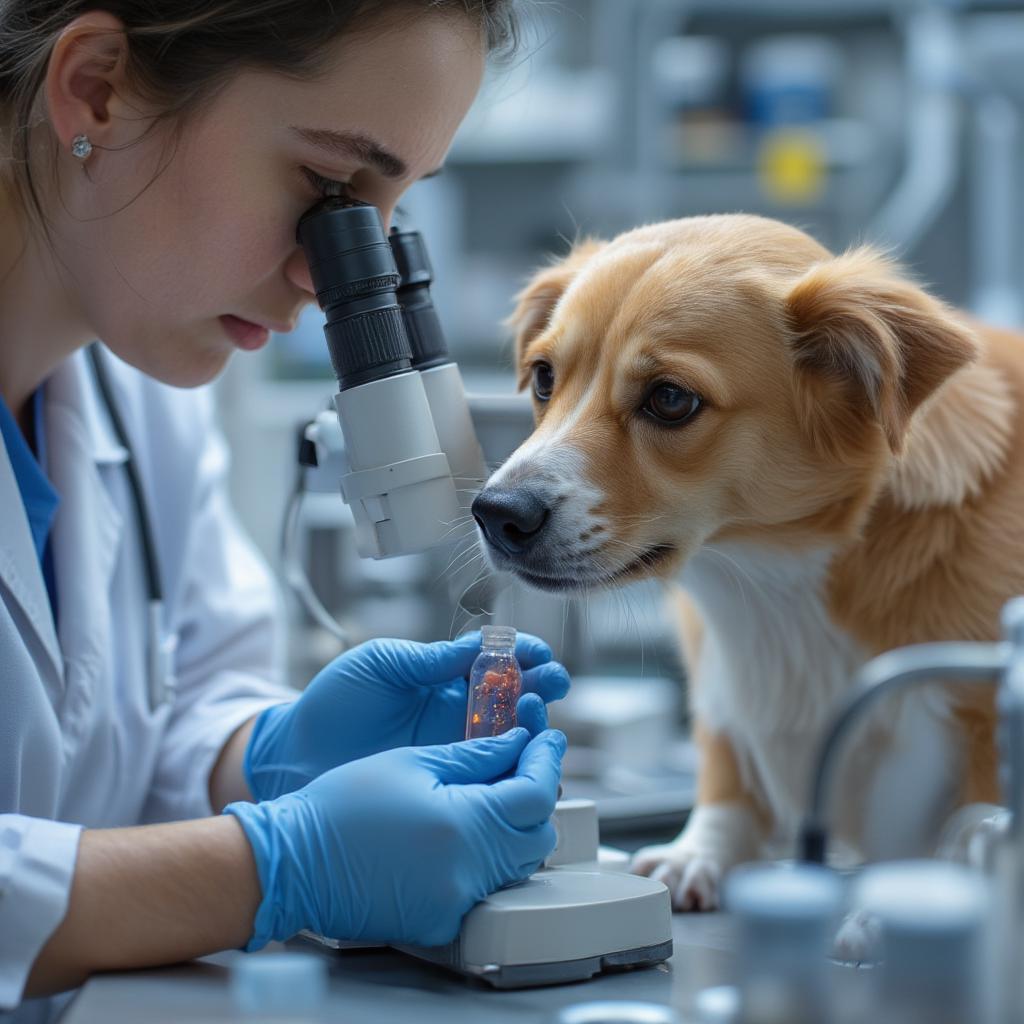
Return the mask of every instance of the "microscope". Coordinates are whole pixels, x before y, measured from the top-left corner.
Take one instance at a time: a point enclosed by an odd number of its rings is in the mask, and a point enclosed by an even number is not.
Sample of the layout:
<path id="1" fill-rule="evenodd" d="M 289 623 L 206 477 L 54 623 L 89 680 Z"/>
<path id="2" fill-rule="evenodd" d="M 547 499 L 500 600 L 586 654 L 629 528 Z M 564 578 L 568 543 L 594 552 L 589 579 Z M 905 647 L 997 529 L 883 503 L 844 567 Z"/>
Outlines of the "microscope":
<path id="1" fill-rule="evenodd" d="M 532 430 L 532 410 L 528 398 L 467 398 L 458 366 L 450 357 L 430 292 L 432 271 L 422 238 L 416 231 L 386 232 L 377 208 L 345 197 L 327 197 L 301 217 L 296 234 L 306 254 L 319 305 L 326 315 L 325 336 L 338 387 L 333 410 L 321 413 L 304 429 L 299 458 L 310 490 L 338 489 L 353 513 L 359 555 L 377 559 L 418 552 L 451 542 L 453 527 L 487 476 L 487 465 L 500 463 Z M 542 868 L 525 881 L 488 896 L 465 915 L 459 936 L 446 947 L 430 948 L 401 947 L 402 951 L 502 989 L 586 979 L 600 972 L 663 962 L 672 955 L 670 898 L 663 883 L 629 874 L 627 856 L 599 847 L 596 808 L 592 801 L 562 800 L 553 815 L 559 843 Z M 333 620 L 301 577 L 296 591 L 315 618 L 330 630 Z"/>

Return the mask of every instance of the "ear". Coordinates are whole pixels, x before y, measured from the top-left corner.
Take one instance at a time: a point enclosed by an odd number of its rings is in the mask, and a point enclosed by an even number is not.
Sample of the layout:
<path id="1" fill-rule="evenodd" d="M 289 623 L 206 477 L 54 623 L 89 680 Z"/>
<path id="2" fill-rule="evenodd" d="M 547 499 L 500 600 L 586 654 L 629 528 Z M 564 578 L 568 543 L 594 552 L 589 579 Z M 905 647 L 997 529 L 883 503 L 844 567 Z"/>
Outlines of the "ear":
<path id="1" fill-rule="evenodd" d="M 547 327 L 554 307 L 585 263 L 608 243 L 599 240 L 587 239 L 576 244 L 568 255 L 555 265 L 536 273 L 528 285 L 516 296 L 517 306 L 505 323 L 515 331 L 515 363 L 521 367 L 523 355 L 530 342 Z"/>
<path id="2" fill-rule="evenodd" d="M 912 414 L 949 376 L 978 356 L 978 344 L 972 332 L 956 318 L 953 310 L 909 281 L 892 261 L 868 248 L 860 248 L 811 268 L 793 287 L 786 299 L 786 313 L 792 333 L 791 346 L 796 377 L 798 409 L 808 431 L 825 450 L 836 455 L 848 448 L 851 437 L 862 437 L 865 416 L 880 427 L 892 452 L 899 454 Z"/>
<path id="3" fill-rule="evenodd" d="M 61 147 L 67 151 L 73 136 L 84 132 L 95 145 L 113 148 L 130 135 L 139 135 L 138 109 L 125 106 L 127 43 L 124 25 L 115 15 L 97 9 L 78 16 L 61 31 L 50 55 L 44 87 L 50 122 Z"/>

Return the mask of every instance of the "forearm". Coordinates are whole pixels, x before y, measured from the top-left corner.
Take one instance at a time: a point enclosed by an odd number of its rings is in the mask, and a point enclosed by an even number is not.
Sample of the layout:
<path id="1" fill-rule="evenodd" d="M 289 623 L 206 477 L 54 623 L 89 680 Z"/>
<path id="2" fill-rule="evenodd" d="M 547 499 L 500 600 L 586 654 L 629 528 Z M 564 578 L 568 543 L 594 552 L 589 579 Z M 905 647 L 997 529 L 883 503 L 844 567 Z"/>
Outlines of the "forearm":
<path id="1" fill-rule="evenodd" d="M 253 796 L 245 778 L 243 768 L 245 753 L 256 719 L 255 715 L 237 729 L 226 742 L 210 774 L 209 789 L 211 806 L 215 813 L 220 813 L 227 804 L 238 801 L 253 801 Z"/>
<path id="2" fill-rule="evenodd" d="M 136 968 L 176 962 L 219 950 L 242 947 L 248 940 L 261 894 L 254 860 L 244 832 L 233 815 L 199 820 L 134 828 L 84 831 L 81 838 L 67 914 L 36 960 L 26 988 L 25 997 L 45 995 L 80 984 L 91 972 Z"/>

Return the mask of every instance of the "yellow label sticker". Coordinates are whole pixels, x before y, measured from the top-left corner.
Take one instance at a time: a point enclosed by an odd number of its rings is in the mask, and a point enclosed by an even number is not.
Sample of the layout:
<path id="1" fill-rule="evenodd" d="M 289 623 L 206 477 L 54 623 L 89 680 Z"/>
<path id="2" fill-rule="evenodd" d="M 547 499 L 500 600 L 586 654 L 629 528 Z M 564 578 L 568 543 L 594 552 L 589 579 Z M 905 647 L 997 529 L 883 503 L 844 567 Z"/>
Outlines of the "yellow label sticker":
<path id="1" fill-rule="evenodd" d="M 764 193 L 776 202 L 795 205 L 808 204 L 817 200 L 824 190 L 826 174 L 826 153 L 821 138 L 810 132 L 789 128 L 773 131 L 762 140 L 758 156 L 758 173 L 760 185 Z"/>

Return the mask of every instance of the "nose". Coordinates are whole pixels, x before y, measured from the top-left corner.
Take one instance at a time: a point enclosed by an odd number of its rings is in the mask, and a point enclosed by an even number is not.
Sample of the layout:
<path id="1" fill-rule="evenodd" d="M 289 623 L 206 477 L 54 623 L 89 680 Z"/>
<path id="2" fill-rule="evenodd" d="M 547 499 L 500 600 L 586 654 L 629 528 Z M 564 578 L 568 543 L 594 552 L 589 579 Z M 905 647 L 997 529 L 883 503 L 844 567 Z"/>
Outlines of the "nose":
<path id="1" fill-rule="evenodd" d="M 489 488 L 481 492 L 473 502 L 471 508 L 474 518 L 491 544 L 507 555 L 514 556 L 525 552 L 535 541 L 548 519 L 550 510 L 536 494 L 524 489 L 504 490 Z"/>

